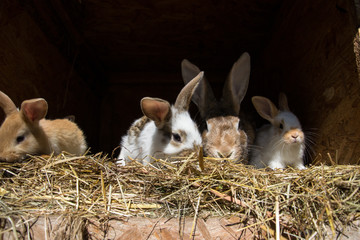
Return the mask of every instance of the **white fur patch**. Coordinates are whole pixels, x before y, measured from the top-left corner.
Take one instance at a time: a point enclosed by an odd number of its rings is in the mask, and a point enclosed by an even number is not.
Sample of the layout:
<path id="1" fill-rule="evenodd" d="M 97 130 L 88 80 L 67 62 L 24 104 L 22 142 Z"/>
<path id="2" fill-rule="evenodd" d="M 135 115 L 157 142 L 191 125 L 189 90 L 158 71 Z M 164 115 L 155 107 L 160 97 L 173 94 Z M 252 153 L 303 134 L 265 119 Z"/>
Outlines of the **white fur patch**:
<path id="1" fill-rule="evenodd" d="M 171 143 L 171 136 L 164 136 L 163 132 L 157 129 L 153 121 L 148 122 L 144 127 L 139 135 L 140 136 L 131 136 L 127 135 L 122 138 L 121 146 L 122 146 L 120 154 L 117 162 L 119 165 L 123 164 L 123 160 L 128 160 L 128 157 L 138 160 L 145 164 L 152 162 L 151 156 L 159 152 L 170 155 L 176 154 L 186 150 L 192 149 L 196 146 L 201 146 L 202 141 L 201 136 L 196 125 L 190 116 L 188 112 L 180 112 L 172 106 L 172 113 L 171 124 L 172 132 L 182 131 L 186 133 L 186 137 L 183 143 L 176 146 Z M 132 124 L 134 125 L 139 120 L 137 120 Z"/>

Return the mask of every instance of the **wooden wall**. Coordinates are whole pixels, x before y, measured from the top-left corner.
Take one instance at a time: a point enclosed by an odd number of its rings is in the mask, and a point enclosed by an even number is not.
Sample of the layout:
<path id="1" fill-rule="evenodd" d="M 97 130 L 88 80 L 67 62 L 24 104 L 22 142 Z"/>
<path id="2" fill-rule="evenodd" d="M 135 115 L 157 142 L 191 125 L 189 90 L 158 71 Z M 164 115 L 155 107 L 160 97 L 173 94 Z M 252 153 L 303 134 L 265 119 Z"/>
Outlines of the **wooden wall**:
<path id="1" fill-rule="evenodd" d="M 284 91 L 288 95 L 290 107 L 299 117 L 309 138 L 312 142 L 313 160 L 322 162 L 359 163 L 360 153 L 360 92 L 358 72 L 354 52 L 354 39 L 357 33 L 357 19 L 354 2 L 345 0 L 324 0 L 268 1 L 266 6 L 261 0 L 245 6 L 257 14 L 255 20 L 250 18 L 253 14 L 238 14 L 232 15 L 232 22 L 243 27 L 237 28 L 227 22 L 221 26 L 214 24 L 210 31 L 206 30 L 197 35 L 195 30 L 189 29 L 190 37 L 183 41 L 184 36 L 177 42 L 163 41 L 164 46 L 176 46 L 176 51 L 161 52 L 162 45 L 147 53 L 146 61 L 140 59 L 143 49 L 126 51 L 131 44 L 153 44 L 144 42 L 147 38 L 135 31 L 128 36 L 114 26 L 141 28 L 140 24 L 148 22 L 146 18 L 142 23 L 137 17 L 135 22 L 129 20 L 126 26 L 118 22 L 118 18 L 127 16 L 118 11 L 126 10 L 114 0 L 108 5 L 96 0 L 79 2 L 75 1 L 63 2 L 58 0 L 47 2 L 27 0 L 23 1 L 2 1 L 0 5 L 0 89 L 9 95 L 18 106 L 24 98 L 45 97 L 49 103 L 49 118 L 57 118 L 73 114 L 83 129 L 94 151 L 104 151 L 109 153 L 118 146 L 122 135 L 134 120 L 141 115 L 139 100 L 145 96 L 161 97 L 173 102 L 183 85 L 180 72 L 180 62 L 182 58 L 190 59 L 206 72 L 209 80 L 216 86 L 215 91 L 221 91 L 222 83 L 232 64 L 245 49 L 252 55 L 252 70 L 249 88 L 243 107 L 252 113 L 254 110 L 249 100 L 252 95 L 265 95 L 276 102 L 279 91 Z M 157 21 L 157 14 L 144 14 L 159 6 L 154 2 L 143 8 L 142 4 L 135 3 L 139 15 Z M 198 8 L 205 20 L 213 17 L 226 19 L 215 11 L 217 2 L 212 8 Z M 175 25 L 183 22 L 187 28 L 193 26 L 184 11 L 182 22 L 175 18 Z M 169 27 L 172 14 L 167 14 L 164 21 L 167 31 L 177 30 Z M 105 14 L 109 11 L 115 15 L 102 16 L 96 4 L 101 4 Z M 210 49 L 201 51 L 203 39 Z M 151 36 L 152 30 L 147 27 L 145 36 Z M 246 27 L 248 22 L 252 22 L 257 27 Z M 247 16 L 245 20 L 233 21 L 243 16 Z M 231 14 L 223 5 L 223 12 Z M 230 40 L 229 44 L 215 44 Z M 170 32 L 170 36 L 176 36 L 177 32 Z M 213 33 L 217 28 L 222 34 Z M 202 24 L 197 24 L 197 28 L 202 29 Z M 122 38 L 118 42 L 116 33 Z M 256 115 L 258 123 L 263 121 Z M 108 52 L 103 54 L 104 45 Z M 360 52 L 357 44 L 355 51 Z M 192 7 L 184 3 L 187 9 Z"/>
<path id="2" fill-rule="evenodd" d="M 252 73 L 248 92 L 243 107 L 253 114 L 253 109 L 249 100 L 252 95 L 264 95 L 277 102 L 278 92 L 283 91 L 288 95 L 290 108 L 296 113 L 302 123 L 308 139 L 309 151 L 307 162 L 316 162 L 348 164 L 359 163 L 360 153 L 360 93 L 358 73 L 355 58 L 353 42 L 357 32 L 355 8 L 352 1 L 285 1 L 276 19 L 268 41 L 263 42 L 264 51 L 262 55 L 252 57 Z M 133 120 L 141 114 L 139 104 L 141 97 L 152 95 L 170 100 L 174 99 L 181 86 L 180 66 L 179 72 L 168 75 L 154 72 L 150 76 L 145 73 L 123 74 L 112 75 L 110 78 L 108 95 L 105 100 L 103 111 L 108 112 L 103 115 L 108 117 L 103 125 L 101 141 L 108 147 L 116 145 L 115 140 L 120 141 L 120 136 L 125 133 L 124 126 L 129 126 Z M 222 71 L 213 83 L 216 87 L 215 91 L 220 89 L 227 72 Z M 256 115 L 258 124 L 265 123 Z M 219 66 L 222 70 L 232 68 L 228 66 Z M 123 110 L 125 105 L 136 109 Z M 105 129 L 110 125 L 111 130 Z M 209 72 L 217 70 L 211 68 Z M 215 79 L 210 77 L 211 81 Z"/>
<path id="3" fill-rule="evenodd" d="M 75 115 L 76 121 L 84 131 L 90 146 L 98 151 L 98 131 L 93 129 L 99 129 L 100 117 L 99 118 L 100 107 L 100 94 L 93 91 L 83 80 L 73 68 L 72 64 L 67 60 L 49 40 L 44 34 L 38 25 L 18 1 L 2 1 L 0 5 L 0 74 L 0 90 L 6 93 L 19 107 L 23 100 L 39 97 L 45 98 L 48 102 L 49 107 L 48 118 L 62 118 L 68 115 Z"/>
<path id="4" fill-rule="evenodd" d="M 315 144 L 312 145 L 314 160 L 328 163 L 332 161 L 343 164 L 359 163 L 360 155 L 360 93 L 358 72 L 355 59 L 353 42 L 357 32 L 355 8 L 353 1 L 336 1 L 321 0 L 317 1 L 286 1 L 275 25 L 271 40 L 268 44 L 263 56 L 264 69 L 261 78 L 257 79 L 258 92 L 272 98 L 277 102 L 277 92 L 282 91 L 287 92 L 290 107 L 300 118 L 308 135 Z"/>

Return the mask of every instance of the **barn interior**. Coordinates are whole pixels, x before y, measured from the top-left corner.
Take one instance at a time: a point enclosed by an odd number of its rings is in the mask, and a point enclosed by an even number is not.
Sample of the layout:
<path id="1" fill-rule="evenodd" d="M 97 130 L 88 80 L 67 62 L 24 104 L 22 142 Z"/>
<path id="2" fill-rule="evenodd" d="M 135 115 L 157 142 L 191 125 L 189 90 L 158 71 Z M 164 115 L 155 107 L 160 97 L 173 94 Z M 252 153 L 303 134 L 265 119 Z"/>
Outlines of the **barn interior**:
<path id="1" fill-rule="evenodd" d="M 311 146 L 309 162 L 348 164 L 358 164 L 360 156 L 360 96 L 358 67 L 359 59 L 358 19 L 357 11 L 360 6 L 358 1 L 337 0 L 301 1 L 270 0 L 194 1 L 169 0 L 165 1 L 77 0 L 64 1 L 6 0 L 0 2 L 0 74 L 0 90 L 9 95 L 19 107 L 23 100 L 38 97 L 44 97 L 49 103 L 48 118 L 61 118 L 73 114 L 79 126 L 83 129 L 92 152 L 116 153 L 122 136 L 134 120 L 142 115 L 139 105 L 140 98 L 147 96 L 162 98 L 174 103 L 177 94 L 183 86 L 180 68 L 181 59 L 188 59 L 204 71 L 215 91 L 221 92 L 222 85 L 232 65 L 244 51 L 251 55 L 251 74 L 248 92 L 241 106 L 244 111 L 255 115 L 258 124 L 264 123 L 255 113 L 250 100 L 253 95 L 263 95 L 276 102 L 280 91 L 287 93 L 291 110 L 299 117 Z"/>

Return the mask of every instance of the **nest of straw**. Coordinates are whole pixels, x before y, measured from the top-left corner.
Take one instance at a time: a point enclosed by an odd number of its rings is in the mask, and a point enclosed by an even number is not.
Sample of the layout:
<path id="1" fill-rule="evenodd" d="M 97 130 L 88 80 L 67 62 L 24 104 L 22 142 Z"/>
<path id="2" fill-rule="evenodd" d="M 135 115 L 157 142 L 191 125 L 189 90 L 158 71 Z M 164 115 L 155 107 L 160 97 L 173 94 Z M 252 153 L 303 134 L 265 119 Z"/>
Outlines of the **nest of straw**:
<path id="1" fill-rule="evenodd" d="M 264 169 L 259 170 L 242 164 L 236 164 L 225 159 L 201 158 L 192 153 L 188 156 L 167 161 L 156 159 L 154 164 L 145 166 L 135 161 L 123 167 L 116 167 L 115 160 L 100 153 L 77 157 L 64 154 L 57 156 L 34 156 L 29 158 L 27 162 L 14 164 L 0 163 L 0 219 L 9 222 L 15 216 L 20 218 L 53 214 L 65 214 L 104 217 L 115 216 L 119 218 L 137 216 L 153 217 L 166 216 L 176 217 L 187 216 L 204 219 L 216 216 L 237 216 L 244 229 L 250 228 L 271 230 L 278 226 L 284 236 L 308 238 L 316 234 L 323 237 L 327 230 L 334 234 L 345 226 L 351 224 L 360 217 L 360 166 L 345 165 L 341 166 L 314 166 L 302 171 L 289 168 L 284 170 L 272 171 Z"/>

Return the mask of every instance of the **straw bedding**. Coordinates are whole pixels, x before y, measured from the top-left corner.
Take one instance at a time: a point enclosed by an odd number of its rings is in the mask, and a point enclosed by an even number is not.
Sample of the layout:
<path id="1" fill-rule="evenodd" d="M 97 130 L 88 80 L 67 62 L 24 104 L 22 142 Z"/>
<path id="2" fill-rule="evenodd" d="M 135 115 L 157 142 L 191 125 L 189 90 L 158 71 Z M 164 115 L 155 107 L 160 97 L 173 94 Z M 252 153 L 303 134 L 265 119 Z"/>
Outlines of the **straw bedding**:
<path id="1" fill-rule="evenodd" d="M 111 218 L 121 219 L 138 216 L 150 218 L 167 217 L 191 217 L 195 220 L 221 216 L 234 216 L 237 220 L 234 225 L 238 224 L 238 231 L 251 229 L 254 236 L 275 237 L 277 231 L 280 237 L 291 238 L 316 238 L 340 234 L 343 228 L 356 222 L 360 216 L 360 166 L 349 165 L 327 166 L 314 166 L 302 171 L 289 168 L 285 170 L 258 170 L 242 164 L 236 164 L 225 159 L 204 158 L 193 153 L 188 156 L 166 161 L 157 158 L 153 165 L 144 166 L 134 160 L 124 167 L 117 167 L 113 158 L 100 154 L 76 157 L 63 154 L 56 156 L 32 156 L 26 162 L 13 164 L 1 163 L 0 204 L 1 233 L 8 233 L 20 228 L 31 228 L 27 223 L 29 219 L 37 216 L 60 215 L 75 217 L 81 216 L 82 228 L 85 224 L 84 219 L 95 217 L 104 221 Z"/>

